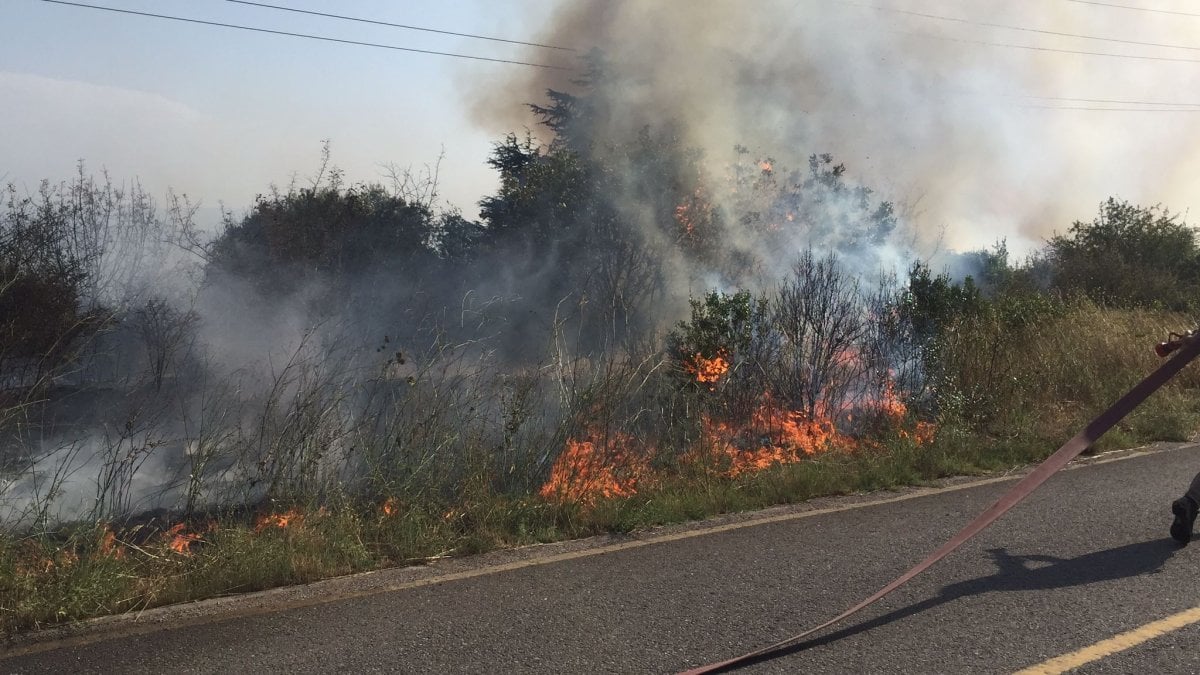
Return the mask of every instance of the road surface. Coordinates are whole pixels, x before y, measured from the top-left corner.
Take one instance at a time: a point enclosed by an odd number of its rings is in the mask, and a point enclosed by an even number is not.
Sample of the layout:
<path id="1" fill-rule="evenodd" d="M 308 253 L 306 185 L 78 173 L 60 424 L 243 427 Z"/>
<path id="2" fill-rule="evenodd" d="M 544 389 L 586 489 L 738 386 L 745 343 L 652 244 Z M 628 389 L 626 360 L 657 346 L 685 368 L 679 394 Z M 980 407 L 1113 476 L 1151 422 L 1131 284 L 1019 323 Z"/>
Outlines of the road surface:
<path id="1" fill-rule="evenodd" d="M 1014 484 L 1014 478 L 951 482 L 949 488 L 840 498 L 635 535 L 527 548 L 146 613 L 9 645 L 0 671 L 21 673 L 108 672 L 356 672 L 467 673 L 671 672 L 740 654 L 817 624 L 862 599 L 924 557 Z M 1181 493 L 1200 466 L 1200 446 L 1182 447 L 1099 460 L 1062 472 L 1003 519 L 926 573 L 814 643 L 744 669 L 744 673 L 1005 673 L 1059 659 L 1058 668 L 1079 664 L 1081 673 L 1200 672 L 1200 542 L 1183 549 L 1168 539 L 1169 502 Z"/>

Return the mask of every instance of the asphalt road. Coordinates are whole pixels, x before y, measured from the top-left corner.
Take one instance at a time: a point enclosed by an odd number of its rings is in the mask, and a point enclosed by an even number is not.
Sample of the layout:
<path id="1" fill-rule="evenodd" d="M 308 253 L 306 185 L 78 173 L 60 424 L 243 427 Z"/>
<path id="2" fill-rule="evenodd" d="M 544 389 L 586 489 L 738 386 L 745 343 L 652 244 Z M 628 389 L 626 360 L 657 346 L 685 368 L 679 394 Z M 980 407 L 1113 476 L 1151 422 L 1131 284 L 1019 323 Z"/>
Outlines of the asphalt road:
<path id="1" fill-rule="evenodd" d="M 855 496 L 748 516 L 700 524 L 627 538 L 608 538 L 510 551 L 246 597 L 146 613 L 75 630 L 60 640 L 11 643 L 0 662 L 2 672 L 414 672 L 670 672 L 733 656 L 818 624 L 873 592 L 933 550 L 1014 483 L 1003 480 L 927 494 Z M 1200 468 L 1200 448 L 1192 446 L 1091 464 L 1062 472 L 1008 515 L 931 570 L 822 638 L 741 671 L 748 673 L 993 673 L 1018 671 L 1200 605 L 1200 542 L 1182 549 L 1168 538 L 1169 505 Z M 1084 673 L 1200 672 L 1200 624 L 1194 623 L 1083 666 Z"/>

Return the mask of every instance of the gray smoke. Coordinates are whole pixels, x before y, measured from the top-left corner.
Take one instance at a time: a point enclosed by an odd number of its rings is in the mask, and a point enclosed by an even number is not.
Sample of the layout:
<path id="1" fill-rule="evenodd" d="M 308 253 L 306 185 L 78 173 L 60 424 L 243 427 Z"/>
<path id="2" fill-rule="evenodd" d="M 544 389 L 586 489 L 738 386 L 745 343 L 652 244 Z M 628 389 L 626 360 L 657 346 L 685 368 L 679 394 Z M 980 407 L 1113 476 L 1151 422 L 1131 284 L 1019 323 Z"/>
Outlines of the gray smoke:
<path id="1" fill-rule="evenodd" d="M 609 134 L 626 137 L 645 125 L 676 124 L 689 143 L 706 150 L 711 170 L 718 173 L 735 143 L 794 167 L 809 153 L 831 152 L 859 181 L 905 206 L 922 251 L 977 248 L 1007 237 L 1013 250 L 1026 250 L 1073 221 L 1091 219 L 1099 202 L 1110 196 L 1186 210 L 1200 137 L 1196 114 L 1160 111 L 1162 107 L 1120 102 L 1186 99 L 1200 78 L 1193 51 L 1140 46 L 1001 29 L 983 23 L 1177 45 L 1195 42 L 1189 23 L 1179 17 L 1070 3 L 993 3 L 974 0 L 930 6 L 929 2 L 891 1 L 886 7 L 965 19 L 976 23 L 942 21 L 838 0 L 768 0 L 751 4 L 730 0 L 671 4 L 646 0 L 584 0 L 564 4 L 536 40 L 603 52 L 609 63 Z M 476 121 L 490 130 L 536 126 L 519 104 L 542 99 L 545 89 L 571 90 L 571 72 L 524 70 L 505 80 L 490 79 L 473 102 Z M 1179 61 L 1103 57 L 1000 46 L 995 44 L 1184 59 Z"/>
<path id="2" fill-rule="evenodd" d="M 903 271 L 913 258 L 983 246 L 1007 237 L 1015 253 L 1091 214 L 1108 195 L 1181 209 L 1200 134 L 1192 115 L 1141 104 L 1059 100 L 1073 98 L 1145 101 L 1179 96 L 1200 78 L 1194 63 L 1121 59 L 987 45 L 980 42 L 1187 58 L 1188 52 L 1055 37 L 924 18 L 829 0 L 654 2 L 647 0 L 582 0 L 564 3 L 535 40 L 603 54 L 602 79 L 580 85 L 581 71 L 513 70 L 511 77 L 468 82 L 475 120 L 497 136 L 525 128 L 547 143 L 554 135 L 526 105 L 547 102 L 547 89 L 585 94 L 593 105 L 580 130 L 607 173 L 606 193 L 593 207 L 620 215 L 603 223 L 606 248 L 554 240 L 536 252 L 523 238 L 506 241 L 452 272 L 408 272 L 396 261 L 346 281 L 309 280 L 283 295 L 265 296 L 237 276 L 203 276 L 196 260 L 147 234 L 150 221 L 130 220 L 130 240 L 112 242 L 98 274 L 97 303 L 121 309 L 123 320 L 94 345 L 87 370 L 56 382 L 56 392 L 81 389 L 52 410 L 15 464 L 25 468 L 0 477 L 0 523 L 253 502 L 280 485 L 310 492 L 378 468 L 417 467 L 452 485 L 466 448 L 485 447 L 540 467 L 560 448 L 571 397 L 588 383 L 568 368 L 636 341 L 649 346 L 688 311 L 687 299 L 712 289 L 771 288 L 804 250 L 835 253 L 858 275 Z M 935 11 L 980 22 L 1186 45 L 1182 22 L 1081 4 L 968 0 Z M 847 190 L 796 186 L 811 177 L 809 158 L 822 152 L 847 165 Z M 689 248 L 679 208 L 715 229 L 720 255 Z M 894 230 L 874 237 L 857 228 L 881 198 L 899 203 Z M 644 137 L 654 147 L 682 154 L 660 161 L 632 153 Z M 928 12 L 927 3 L 896 1 L 888 7 Z M 690 147 L 703 152 L 695 162 L 682 155 Z M 163 226 L 180 243 L 179 223 Z M 564 267 L 593 265 L 572 277 Z"/>

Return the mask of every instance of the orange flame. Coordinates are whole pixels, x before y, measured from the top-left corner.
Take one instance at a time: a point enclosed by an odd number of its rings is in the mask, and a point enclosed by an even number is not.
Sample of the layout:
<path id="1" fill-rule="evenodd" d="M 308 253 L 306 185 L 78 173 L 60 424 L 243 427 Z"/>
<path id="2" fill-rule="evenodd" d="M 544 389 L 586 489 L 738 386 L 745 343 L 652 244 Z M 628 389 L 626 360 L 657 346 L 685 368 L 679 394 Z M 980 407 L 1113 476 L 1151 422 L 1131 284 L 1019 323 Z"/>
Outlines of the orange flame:
<path id="1" fill-rule="evenodd" d="M 769 173 L 773 171 L 773 163 L 768 160 L 763 160 L 759 162 L 759 168 L 765 173 Z"/>
<path id="2" fill-rule="evenodd" d="M 269 528 L 275 527 L 276 528 L 285 529 L 291 526 L 298 526 L 303 522 L 304 516 L 298 509 L 293 508 L 283 513 L 274 513 L 264 515 L 258 518 L 255 524 L 255 532 L 260 533 Z"/>
<path id="3" fill-rule="evenodd" d="M 683 229 L 683 234 L 689 238 L 695 238 L 698 229 L 712 216 L 712 205 L 706 196 L 704 187 L 697 187 L 693 193 L 684 197 L 683 201 L 674 208 L 674 217 L 676 221 Z"/>
<path id="4" fill-rule="evenodd" d="M 648 454 L 640 452 L 630 437 L 617 431 L 600 440 L 584 440 L 568 439 L 565 449 L 552 466 L 550 477 L 539 491 L 542 498 L 587 503 L 592 503 L 598 498 L 626 497 L 636 493 L 638 482 L 650 475 Z"/>
<path id="5" fill-rule="evenodd" d="M 679 204 L 674 211 L 674 215 L 677 222 L 683 227 L 685 234 L 690 236 L 694 234 L 695 230 L 695 221 L 691 214 L 692 208 L 690 204 Z"/>
<path id="6" fill-rule="evenodd" d="M 194 533 L 185 532 L 186 524 L 181 522 L 176 524 L 163 533 L 163 537 L 168 543 L 168 548 L 177 554 L 186 555 L 191 555 L 191 545 L 200 539 L 201 535 Z"/>
<path id="7" fill-rule="evenodd" d="M 919 420 L 911 423 L 911 428 L 905 428 L 909 412 L 908 407 L 896 391 L 895 381 L 889 377 L 883 384 L 883 390 L 878 398 L 868 400 L 861 406 L 878 414 L 896 433 L 898 437 L 912 440 L 916 445 L 927 445 L 933 441 L 937 433 L 937 427 L 935 423 Z"/>
<path id="8" fill-rule="evenodd" d="M 66 548 L 61 553 L 61 560 L 60 565 L 65 568 L 73 566 L 80 561 L 79 554 L 72 548 Z"/>
<path id="9" fill-rule="evenodd" d="M 847 401 L 832 410 L 834 403 L 821 403 L 804 412 L 791 409 L 766 392 L 761 395 L 750 413 L 739 420 L 718 420 L 702 417 L 703 442 L 683 453 L 682 461 L 708 465 L 715 458 L 718 472 L 730 478 L 776 466 L 800 462 L 815 455 L 834 450 L 853 451 L 879 447 L 869 436 L 860 440 L 839 428 L 839 424 L 850 423 L 863 412 L 875 431 L 886 430 L 921 446 L 932 441 L 937 430 L 933 423 L 909 420 L 909 411 L 890 376 L 875 394 L 865 396 L 865 400 Z M 592 504 L 599 498 L 628 497 L 655 477 L 649 462 L 656 449 L 638 444 L 628 435 L 615 433 L 599 438 L 594 432 L 568 440 L 539 493 L 543 498 Z M 699 352 L 683 361 L 684 370 L 711 389 L 730 371 L 728 354 L 723 348 L 711 360 Z M 834 365 L 856 377 L 863 372 L 862 356 L 849 348 L 834 355 Z"/>
<path id="10" fill-rule="evenodd" d="M 686 371 L 695 376 L 697 382 L 713 385 L 730 369 L 727 350 L 719 349 L 716 356 L 711 359 L 707 359 L 698 351 L 691 360 L 683 364 Z M 716 388 L 710 385 L 710 390 Z"/>
<path id="11" fill-rule="evenodd" d="M 898 430 L 898 435 L 902 438 L 906 438 L 911 439 L 917 446 L 926 445 L 932 442 L 936 436 L 937 428 L 935 424 L 919 420 L 911 431 L 903 429 Z"/>
<path id="12" fill-rule="evenodd" d="M 395 497 L 388 497 L 381 505 L 380 507 L 385 516 L 392 516 L 398 512 L 399 507 L 398 502 Z"/>
<path id="13" fill-rule="evenodd" d="M 119 560 L 123 559 L 125 555 L 125 549 L 117 540 L 114 532 L 106 525 L 105 525 L 100 536 L 98 548 L 100 555 L 113 558 Z"/>
<path id="14" fill-rule="evenodd" d="M 862 365 L 862 358 L 858 350 L 852 347 L 846 347 L 836 351 L 832 356 L 832 361 L 833 365 L 839 368 L 854 368 Z"/>
<path id="15" fill-rule="evenodd" d="M 808 457 L 836 447 L 846 449 L 854 447 L 854 440 L 837 431 L 832 417 L 820 408 L 811 418 L 803 412 L 789 410 L 776 404 L 768 394 L 764 394 L 761 401 L 752 414 L 748 425 L 735 426 L 727 423 L 705 420 L 704 427 L 712 449 L 730 462 L 725 475 L 735 477 L 744 473 L 760 471 L 777 464 L 797 463 Z"/>
<path id="16" fill-rule="evenodd" d="M 907 406 L 900 400 L 895 391 L 895 384 L 890 378 L 885 382 L 884 389 L 881 398 L 873 403 L 873 407 L 885 416 L 898 422 L 904 419 L 907 414 Z"/>

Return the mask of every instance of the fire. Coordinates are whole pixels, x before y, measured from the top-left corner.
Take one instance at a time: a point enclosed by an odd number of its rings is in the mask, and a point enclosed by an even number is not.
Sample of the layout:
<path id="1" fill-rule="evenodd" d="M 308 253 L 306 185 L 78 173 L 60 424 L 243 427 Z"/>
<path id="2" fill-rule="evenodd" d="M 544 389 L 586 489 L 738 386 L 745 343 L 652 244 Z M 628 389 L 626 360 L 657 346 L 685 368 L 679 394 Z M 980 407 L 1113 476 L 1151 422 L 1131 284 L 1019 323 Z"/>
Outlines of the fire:
<path id="1" fill-rule="evenodd" d="M 123 559 L 125 554 L 125 548 L 117 541 L 115 533 L 105 524 L 100 537 L 98 548 L 101 555 L 114 558 L 118 560 Z"/>
<path id="2" fill-rule="evenodd" d="M 697 230 L 702 228 L 707 220 L 712 217 L 712 204 L 708 199 L 703 188 L 699 186 L 679 204 L 674 208 L 674 218 L 681 227 L 685 236 L 694 239 L 697 235 Z"/>
<path id="3" fill-rule="evenodd" d="M 873 392 L 855 390 L 842 401 L 821 401 L 803 410 L 795 410 L 768 391 L 759 395 L 750 412 L 734 418 L 701 417 L 702 441 L 693 447 L 680 449 L 682 462 L 715 467 L 722 476 L 737 477 L 781 465 L 797 463 L 829 451 L 870 451 L 883 446 L 872 439 L 872 432 L 885 432 L 921 445 L 932 442 L 937 427 L 929 422 L 913 421 L 890 373 Z M 638 442 L 629 435 L 618 432 L 602 436 L 592 432 L 568 440 L 539 493 L 543 498 L 589 504 L 600 498 L 628 497 L 655 478 L 650 462 L 657 449 Z M 698 352 L 682 359 L 683 370 L 715 392 L 715 384 L 730 374 L 729 352 L 721 348 L 711 359 Z M 847 377 L 861 377 L 866 366 L 860 353 L 848 348 L 834 355 L 834 366 Z"/>
<path id="4" fill-rule="evenodd" d="M 168 543 L 168 548 L 177 554 L 186 555 L 191 555 L 190 546 L 201 538 L 199 534 L 185 532 L 186 524 L 181 522 L 173 526 L 163 533 L 163 537 Z"/>
<path id="5" fill-rule="evenodd" d="M 695 376 L 697 382 L 713 385 L 730 369 L 727 350 L 719 349 L 716 356 L 711 359 L 707 359 L 698 351 L 690 361 L 684 363 L 684 367 L 687 372 Z M 710 385 L 710 390 L 715 388 Z"/>
<path id="6" fill-rule="evenodd" d="M 773 164 L 771 160 L 763 160 L 759 162 L 759 168 L 765 173 L 769 173 L 773 172 Z"/>
<path id="7" fill-rule="evenodd" d="M 389 497 L 381 504 L 380 508 L 384 515 L 389 517 L 396 514 L 399 509 L 398 502 L 395 497 Z"/>
<path id="8" fill-rule="evenodd" d="M 908 438 L 918 445 L 925 445 L 933 441 L 936 435 L 937 429 L 936 425 L 932 423 L 919 420 L 911 431 L 901 429 L 898 433 L 901 438 Z"/>
<path id="9" fill-rule="evenodd" d="M 857 349 L 851 347 L 847 347 L 838 350 L 833 354 L 832 359 L 833 365 L 839 368 L 855 368 L 862 365 L 862 359 Z"/>
<path id="10" fill-rule="evenodd" d="M 712 450 L 728 459 L 730 463 L 725 475 L 735 477 L 744 473 L 760 471 L 777 464 L 795 463 L 814 455 L 836 447 L 846 449 L 854 447 L 854 441 L 837 430 L 832 417 L 820 407 L 811 417 L 803 412 L 789 410 L 775 403 L 769 394 L 764 394 L 747 425 L 739 426 L 706 420 L 704 426 Z"/>
<path id="11" fill-rule="evenodd" d="M 78 552 L 72 548 L 65 548 L 61 554 L 61 567 L 68 568 L 73 566 L 79 563 L 80 559 Z"/>
<path id="12" fill-rule="evenodd" d="M 563 501 L 593 502 L 598 498 L 626 497 L 635 494 L 638 483 L 650 475 L 648 455 L 638 449 L 630 436 L 615 432 L 598 439 L 597 434 L 588 434 L 588 440 L 568 439 L 565 449 L 552 466 L 551 475 L 540 491 L 541 497 Z"/>
<path id="13" fill-rule="evenodd" d="M 907 406 L 900 400 L 895 391 L 895 384 L 890 378 L 885 382 L 883 394 L 879 399 L 873 403 L 873 407 L 885 416 L 896 421 L 902 421 L 907 415 Z"/>
<path id="14" fill-rule="evenodd" d="M 692 216 L 692 206 L 688 204 L 680 204 L 675 209 L 674 214 L 676 221 L 683 227 L 685 235 L 692 236 L 695 232 L 695 220 Z"/>
<path id="15" fill-rule="evenodd" d="M 277 513 L 267 514 L 259 517 L 255 524 L 255 532 L 260 533 L 269 528 L 275 527 L 281 529 L 297 526 L 303 522 L 304 516 L 298 509 L 293 508 L 283 513 Z"/>
<path id="16" fill-rule="evenodd" d="M 860 406 L 876 413 L 896 431 L 896 435 L 901 438 L 910 439 L 918 445 L 927 445 L 933 441 L 937 432 L 937 426 L 933 423 L 919 420 L 912 424 L 911 428 L 905 428 L 905 423 L 908 417 L 908 407 L 897 393 L 894 380 L 889 377 L 884 383 L 882 393 L 876 398 L 871 399 Z"/>

